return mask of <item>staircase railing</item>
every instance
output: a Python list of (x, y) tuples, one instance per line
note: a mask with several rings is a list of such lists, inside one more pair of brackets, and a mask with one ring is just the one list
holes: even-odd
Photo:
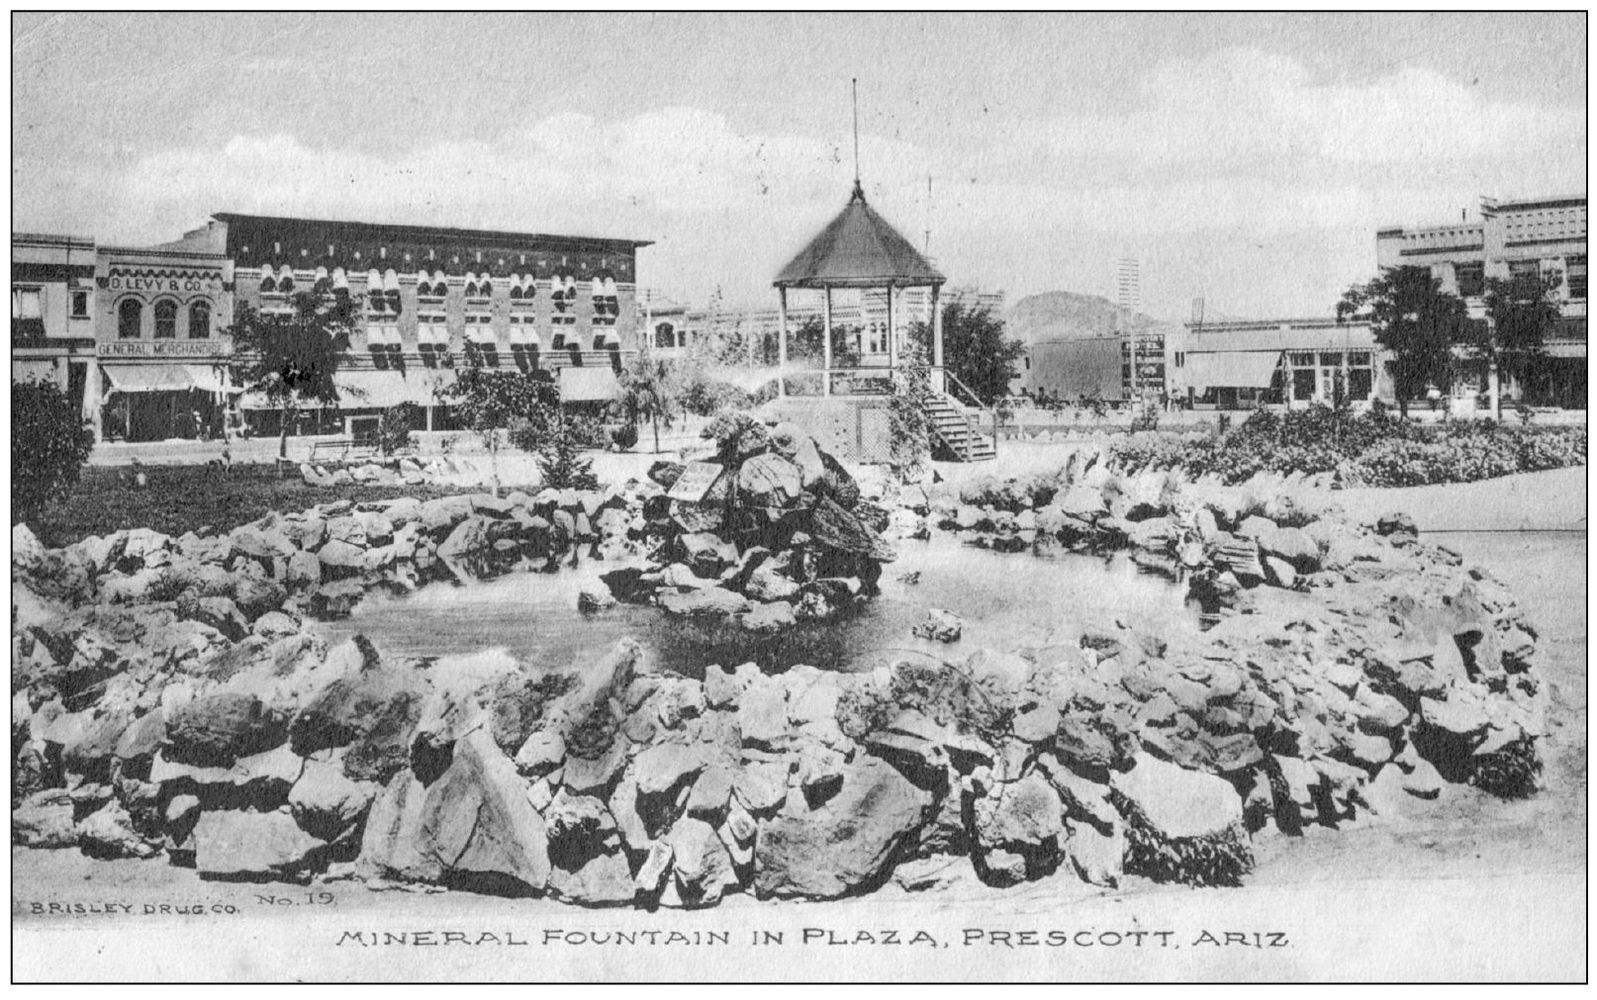
[[(952, 371), (944, 368), (946, 383), (953, 383), (977, 410), (990, 415), (992, 420), (992, 434), (994, 455), (996, 456), (1000, 437), (997, 410), (984, 404), (978, 395), (959, 379)], [(974, 442), (974, 433), (967, 433), (966, 444), (966, 460), (970, 461), (971, 453), (970, 449)], [(981, 423), (981, 418), (977, 417), (977, 425)]]

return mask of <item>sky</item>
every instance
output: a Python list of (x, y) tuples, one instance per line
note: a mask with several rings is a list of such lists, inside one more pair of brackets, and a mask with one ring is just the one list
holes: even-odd
[(1141, 257), (1145, 312), (1180, 322), (1201, 296), (1210, 314), (1257, 318), (1326, 314), (1346, 285), (1373, 275), (1376, 227), (1477, 218), (1480, 197), (1586, 192), (1586, 25), (1585, 14), (522, 15), (114, 14), (13, 15), (12, 229), (79, 234), (122, 246), (171, 241), (221, 211), (646, 239), (639, 282), (678, 302), (774, 303), (773, 276), (846, 202), (855, 175), (849, 81), (859, 80), (859, 173), (872, 206), (934, 258), (951, 282), (1004, 290), (1010, 301), (1053, 289), (1112, 296), (1115, 257)]

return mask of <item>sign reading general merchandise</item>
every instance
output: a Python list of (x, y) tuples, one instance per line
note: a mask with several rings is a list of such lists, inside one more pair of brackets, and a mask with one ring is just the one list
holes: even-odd
[(218, 294), (222, 291), (222, 277), (220, 273), (199, 272), (151, 274), (147, 272), (126, 272), (111, 270), (107, 280), (107, 287), (113, 291), (129, 291), (150, 293), (165, 292), (176, 293), (180, 292)]
[(140, 358), (163, 357), (208, 357), (227, 353), (224, 341), (212, 340), (123, 340), (97, 343), (97, 355), (103, 357), (127, 357)]

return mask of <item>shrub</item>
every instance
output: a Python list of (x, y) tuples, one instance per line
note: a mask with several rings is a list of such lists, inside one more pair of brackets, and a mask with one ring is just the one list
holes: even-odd
[(93, 448), (94, 434), (82, 419), (78, 408), (56, 383), (43, 381), (12, 382), (12, 523), (31, 520), (77, 483), (81, 469)]
[(379, 417), (377, 436), (380, 451), (385, 457), (411, 447), (411, 435), (421, 421), (421, 412), (418, 406), (409, 402), (404, 402), (383, 410)]
[(544, 478), (544, 485), (549, 488), (593, 490), (599, 487), (598, 481), (592, 470), (592, 460), (580, 455), (583, 448), (576, 435), (572, 420), (562, 409), (556, 408), (545, 439), (539, 446), (537, 461)]
[(699, 416), (711, 416), (723, 409), (744, 409), (754, 404), (750, 394), (733, 383), (710, 379), (698, 379), (689, 384), (682, 393), (681, 402), (686, 411)]
[(1303, 474), (1337, 473), (1348, 485), (1388, 487), (1475, 481), (1514, 473), (1580, 465), (1587, 461), (1585, 428), (1504, 427), (1490, 422), (1448, 422), (1430, 427), (1392, 418), (1383, 406), (1362, 415), (1318, 407), (1283, 415), (1270, 411), (1256, 412), (1237, 428), (1218, 436), (1133, 434), (1111, 446), (1111, 467), (1128, 472), (1179, 469), (1194, 477), (1213, 475), (1230, 484), (1242, 483), (1258, 473)]

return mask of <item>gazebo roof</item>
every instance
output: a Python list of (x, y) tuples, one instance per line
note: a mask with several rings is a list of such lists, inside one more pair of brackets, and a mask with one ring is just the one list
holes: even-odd
[(946, 280), (913, 245), (867, 204), (858, 180), (847, 205), (780, 273), (773, 283), (778, 287), (815, 288), (941, 285)]

